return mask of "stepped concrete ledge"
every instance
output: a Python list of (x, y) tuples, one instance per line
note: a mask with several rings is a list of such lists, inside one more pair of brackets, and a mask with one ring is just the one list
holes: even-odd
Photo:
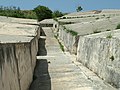
[(85, 12), (87, 11), (83, 12), (75, 12), (68, 14), (62, 17), (69, 17), (67, 18), (72, 17), (80, 17), (83, 16), (81, 17), (86, 16), (84, 17), (89, 16), (98, 16), (102, 15), (105, 16), (103, 15), (111, 16), (118, 15), (119, 17), (120, 13), (120, 10), (118, 9), (105, 9), (101, 10), (95, 10), (89, 11)]
[(77, 23), (72, 24), (58, 25), (59, 27), (57, 28), (59, 28), (57, 32), (56, 28), (54, 31), (56, 31), (56, 35), (58, 35), (59, 39), (62, 40), (65, 46), (69, 52), (73, 54), (77, 54), (77, 50), (78, 46), (79, 37), (82, 36), (94, 34), (104, 32), (112, 31), (116, 29), (120, 22), (120, 16), (114, 16), (116, 17), (109, 18), (99, 19), (95, 21), (92, 21)]
[(39, 45), (40, 45), (38, 54), (37, 59), (36, 67), (34, 73), (34, 79), (32, 83), (31, 82), (30, 90), (116, 90), (116, 89), (104, 81), (102, 80), (94, 73), (80, 63), (79, 64), (76, 60), (76, 56), (71, 55), (67, 52), (62, 52), (62, 51), (58, 42), (54, 36), (54, 35), (50, 27), (44, 27), (43, 29), (42, 27), (44, 34), (44, 38), (40, 38), (40, 40)]
[(0, 43), (17, 43), (26, 42), (30, 42), (38, 33), (38, 26), (35, 25), (37, 25), (37, 21), (36, 20), (24, 19), (15, 18), (5, 17), (0, 16)]
[(37, 24), (37, 22), (36, 20), (24, 19), (12, 18), (8, 17), (4, 17), (0, 16), (0, 90), (28, 90), (29, 87), (32, 81), (33, 74), (34, 68), (36, 64), (36, 57), (38, 50), (38, 40), (40, 36), (40, 29)]

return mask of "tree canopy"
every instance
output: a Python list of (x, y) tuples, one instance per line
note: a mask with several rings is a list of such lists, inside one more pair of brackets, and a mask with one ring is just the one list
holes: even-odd
[(39, 22), (40, 21), (44, 19), (47, 19), (52, 18), (52, 11), (47, 7), (39, 5), (39, 7), (38, 5), (35, 9), (34, 7), (34, 10), (37, 16)]
[(80, 6), (78, 6), (76, 10), (78, 12), (84, 9)]
[(25, 18), (34, 19), (38, 19), (38, 21), (40, 21), (44, 19), (55, 18), (60, 17), (64, 15), (64, 13), (63, 13), (58, 10), (57, 10), (53, 12), (47, 7), (45, 6), (39, 6), (41, 5), (37, 6), (38, 7), (34, 8), (34, 10), (21, 10), (20, 7), (11, 6), (9, 7), (0, 6), (0, 16), (14, 17), (19, 18)]
[(36, 18), (36, 14), (37, 13), (33, 12), (33, 10), (21, 10), (20, 7), (11, 6), (9, 7), (0, 6), (0, 16), (14, 17), (19, 18), (25, 18), (36, 19), (37, 17)]
[(63, 16), (63, 13), (58, 10), (57, 10), (53, 12), (53, 18), (55, 18)]

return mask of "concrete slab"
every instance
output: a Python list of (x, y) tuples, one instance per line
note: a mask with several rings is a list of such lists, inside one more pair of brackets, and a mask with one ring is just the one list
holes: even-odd
[(52, 19), (47, 19), (40, 21), (40, 24), (54, 24), (56, 22)]
[(15, 43), (16, 41), (16, 43), (20, 42), (18, 43), (24, 42), (28, 42), (34, 38), (35, 35), (36, 37), (38, 26), (35, 25), (37, 24), (36, 20), (24, 19), (15, 18), (7, 17), (0, 16), (0, 43)]
[(102, 19), (91, 22), (85, 22), (74, 24), (64, 25), (66, 28), (74, 31), (78, 32), (79, 35), (84, 35), (96, 33), (98, 31), (99, 32), (100, 31), (101, 32), (109, 30), (115, 30), (117, 26), (120, 22), (119, 20), (120, 18), (119, 16), (117, 17), (116, 17), (108, 19)]
[(108, 38), (106, 37), (111, 36), (111, 38), (120, 38), (119, 34), (120, 36), (120, 29), (115, 29), (117, 30), (106, 31), (108, 32), (103, 32), (95, 34), (87, 35), (84, 37), (95, 38)]
[(0, 43), (24, 43), (22, 42), (26, 43), (31, 41), (34, 37), (28, 37), (21, 35), (23, 36), (18, 35), (20, 36), (16, 35), (0, 35)]
[(68, 14), (62, 17), (75, 17), (88, 16), (98, 16), (102, 15), (109, 16), (120, 16), (120, 10), (118, 9), (102, 9), (104, 10), (99, 10), (87, 11), (83, 12), (85, 11), (81, 12), (75, 12)]

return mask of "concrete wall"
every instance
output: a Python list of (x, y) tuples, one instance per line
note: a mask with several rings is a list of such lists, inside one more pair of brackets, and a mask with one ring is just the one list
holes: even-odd
[(104, 38), (100, 37), (94, 38), (87, 36), (83, 36), (85, 37), (80, 37), (78, 45), (77, 56), (77, 60), (82, 63), (94, 72), (100, 77), (105, 80), (105, 81), (118, 88), (119, 87), (120, 89), (120, 39), (118, 38)]
[(96, 33), (94, 32), (98, 31), (102, 32), (110, 30), (115, 30), (117, 26), (120, 22), (120, 17), (112, 17), (114, 18), (104, 19), (99, 19), (93, 22), (88, 22), (90, 21), (86, 22), (85, 22), (73, 24), (63, 25), (68, 29), (70, 29), (74, 31), (78, 32), (79, 35), (86, 35)]
[[(74, 30), (74, 31), (78, 32), (78, 36), (74, 36), (64, 30), (64, 27), (60, 26), (59, 27), (58, 37), (64, 44), (67, 49), (72, 53), (77, 53), (77, 59), (79, 62), (83, 63), (83, 64), (94, 72), (101, 78), (115, 87), (120, 88), (120, 39), (119, 34), (120, 36), (120, 30), (116, 31), (115, 30), (117, 26), (120, 22), (119, 17), (113, 17), (115, 18), (110, 18), (97, 20), (94, 22), (89, 22), (77, 24), (73, 24), (65, 25), (66, 28), (70, 30)], [(99, 32), (96, 36), (95, 30), (100, 31), (101, 31), (101, 34)], [(112, 37), (106, 37), (110, 35), (112, 35)], [(92, 34), (93, 35), (88, 35), (88, 34)], [(114, 38), (113, 35), (116, 35)], [(98, 35), (99, 33), (100, 35)], [(79, 43), (78, 41), (79, 39)], [(77, 52), (76, 51), (77, 48)]]
[(71, 53), (75, 54), (77, 53), (77, 49), (76, 51), (77, 47), (79, 38), (79, 36), (84, 36), (90, 34), (96, 34), (96, 32), (100, 32), (98, 33), (112, 30), (115, 30), (118, 24), (120, 23), (119, 18), (120, 17), (116, 17), (108, 19), (104, 19), (96, 20), (97, 21), (90, 23), (92, 22), (88, 22), (82, 23), (73, 24), (63, 25), (68, 29), (79, 33), (77, 34), (79, 35), (75, 36), (72, 35), (63, 29), (65, 28), (60, 25), (59, 27), (59, 31), (58, 35), (60, 40), (63, 40), (61, 41), (65, 44), (64, 45)]
[(36, 62), (36, 56), (38, 49), (39, 30), (37, 30), (36, 35), (30, 42), (11, 43), (4, 43), (0, 44), (0, 90), (28, 90), (29, 86), (32, 81), (33, 73)]
[(63, 43), (64, 45), (70, 53), (75, 54), (76, 54), (77, 50), (77, 37), (79, 36), (74, 36), (70, 33), (68, 33), (63, 29), (64, 28), (60, 26), (59, 28), (59, 32), (58, 37)]

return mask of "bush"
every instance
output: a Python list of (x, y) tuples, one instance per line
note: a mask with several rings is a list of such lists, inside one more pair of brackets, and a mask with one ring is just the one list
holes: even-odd
[(95, 19), (98, 20), (100, 18), (98, 17)]
[(57, 18), (53, 18), (54, 20), (58, 22), (58, 19)]
[(54, 11), (52, 15), (54, 19), (55, 18), (63, 16), (63, 13), (57, 10), (55, 11)]
[(48, 7), (42, 6), (38, 5), (40, 6), (38, 6), (35, 8), (34, 9), (35, 12), (37, 16), (39, 22), (40, 21), (44, 19), (47, 19), (52, 18), (52, 12)]
[(110, 31), (110, 29), (105, 30), (108, 31)]
[(77, 36), (79, 34), (77, 32), (72, 30), (66, 29), (66, 32), (69, 33), (74, 36)]
[(76, 10), (78, 12), (84, 9), (80, 6), (78, 6)]
[(107, 17), (105, 17), (109, 19), (111, 17), (109, 16)]
[(101, 31), (96, 30), (94, 31), (92, 32), (94, 33), (100, 33)]
[(77, 36), (78, 34), (78, 33), (72, 30), (69, 30), (69, 31), (73, 36)]
[(55, 38), (57, 39), (60, 46), (60, 48), (64, 53), (64, 50), (65, 52), (64, 47), (58, 39), (57, 36), (54, 35)]
[(112, 56), (110, 58), (112, 62), (114, 60), (114, 56)]
[(37, 17), (34, 11), (32, 10), (21, 10), (20, 7), (14, 7), (16, 6), (11, 7), (13, 6), (7, 7), (0, 6), (0, 16), (14, 17), (19, 18), (25, 18), (32, 19), (36, 19)]
[(66, 19), (66, 17), (63, 17), (63, 19)]
[(112, 38), (112, 36), (110, 33), (109, 36), (108, 34), (106, 38), (110, 38), (108, 39)]
[(116, 29), (120, 29), (120, 24), (118, 24), (116, 28)]

